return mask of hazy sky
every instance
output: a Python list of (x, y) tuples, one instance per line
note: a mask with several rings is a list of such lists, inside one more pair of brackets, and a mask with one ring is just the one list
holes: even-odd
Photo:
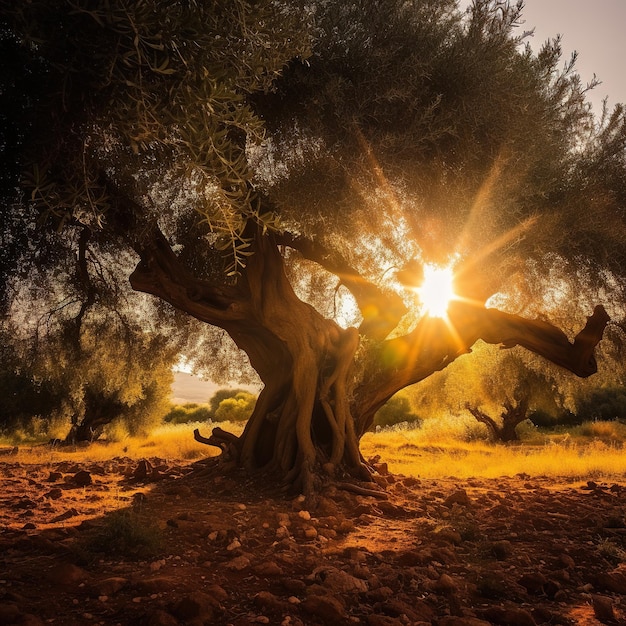
[(607, 96), (610, 108), (618, 102), (626, 103), (626, 68), (624, 67), (626, 58), (626, 0), (525, 0), (524, 20), (523, 30), (535, 29), (535, 35), (529, 40), (535, 51), (546, 39), (562, 34), (563, 61), (567, 61), (574, 50), (578, 52), (577, 68), (584, 83), (589, 82), (594, 74), (603, 82), (588, 95), (597, 112), (603, 98)]

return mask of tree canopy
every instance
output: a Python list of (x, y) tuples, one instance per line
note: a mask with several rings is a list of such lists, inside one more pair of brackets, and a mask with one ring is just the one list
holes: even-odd
[[(20, 97), (11, 112), (18, 130), (10, 145), (19, 156), (23, 197), (16, 204), (77, 242), (87, 228), (94, 251), (132, 250), (138, 260), (130, 285), (228, 333), (265, 384), (241, 438), (217, 430), (208, 440), (245, 467), (272, 469), (284, 480), (310, 492), (321, 469), (331, 475), (369, 476), (358, 449), (358, 439), (371, 425), (375, 412), (397, 391), (446, 367), (480, 339), (507, 347), (522, 346), (584, 377), (596, 372), (594, 351), (609, 318), (600, 300), (619, 323), (623, 321), (626, 226), (626, 117), (622, 104), (594, 119), (574, 63), (562, 64), (559, 40), (548, 41), (537, 55), (524, 42), (522, 1), (476, 0), (465, 13), (451, 0), (286, 2), (278, 0), (198, 2), (37, 0), (15, 6), (3, 4), (2, 44), (13, 53), (2, 91)], [(425, 313), (419, 291), (425, 267), (453, 265), (456, 296), (441, 319)], [(564, 284), (579, 284), (576, 310), (563, 332), (545, 319), (534, 319), (550, 292), (561, 288), (546, 281), (551, 274)], [(500, 301), (509, 312), (485, 306)], [(559, 323), (558, 306), (546, 307)]]

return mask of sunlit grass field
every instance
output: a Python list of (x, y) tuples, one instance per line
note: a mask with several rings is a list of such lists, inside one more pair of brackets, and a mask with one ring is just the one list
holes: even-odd
[[(519, 474), (576, 480), (626, 480), (626, 426), (618, 422), (597, 422), (558, 431), (541, 432), (530, 428), (521, 430), (522, 442), (507, 445), (488, 442), (478, 437), (475, 426), (451, 418), (435, 421), (420, 428), (402, 424), (365, 434), (361, 443), (361, 450), (366, 460), (379, 455), (381, 462), (386, 462), (391, 472), (425, 478), (457, 477), (463, 479), (472, 477), (494, 478)], [(157, 427), (147, 438), (126, 437), (119, 441), (97, 442), (87, 447), (22, 445), (17, 454), (0, 459), (35, 464), (50, 463), (68, 459), (97, 462), (116, 457), (135, 459), (158, 457), (172, 461), (189, 462), (217, 454), (219, 449), (198, 443), (193, 438), (193, 429), (198, 427), (205, 436), (210, 434), (211, 424), (197, 422)], [(240, 435), (244, 425), (240, 423), (220, 423), (220, 427)], [(0, 445), (9, 447), (10, 441), (3, 440)]]

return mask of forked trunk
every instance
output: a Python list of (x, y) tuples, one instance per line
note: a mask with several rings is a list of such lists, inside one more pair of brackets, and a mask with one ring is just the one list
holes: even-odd
[(131, 277), (133, 287), (159, 296), (200, 319), (225, 329), (241, 349), (245, 351), (264, 384), (252, 414), (241, 436), (235, 437), (218, 428), (207, 438), (198, 433), (196, 439), (221, 447), (226, 456), (250, 469), (264, 469), (274, 472), (286, 483), (308, 493), (314, 491), (314, 479), (322, 470), (332, 475), (338, 471), (365, 478), (369, 476), (362, 463), (355, 428), (348, 401), (354, 384), (352, 370), (360, 333), (354, 328), (343, 329), (332, 320), (324, 318), (314, 308), (297, 297), (285, 275), (283, 259), (278, 248), (267, 235), (255, 238), (255, 250), (236, 286), (216, 288), (191, 277), (179, 263), (162, 236), (158, 234), (150, 248), (142, 251), (142, 261)]

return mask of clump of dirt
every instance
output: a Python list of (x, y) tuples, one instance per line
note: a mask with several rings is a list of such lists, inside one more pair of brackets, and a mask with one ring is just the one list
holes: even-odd
[(427, 480), (386, 474), (382, 465), (379, 480), (385, 484), (387, 499), (358, 494), (333, 486), (325, 488), (314, 511), (307, 508), (303, 497), (287, 497), (242, 473), (196, 472), (193, 465), (152, 458), (138, 463), (122, 457), (101, 463), (69, 462), (28, 465), (9, 461), (1, 464), (0, 555), (0, 624), (106, 624), (158, 626), (275, 624), (280, 626), (355, 624), (371, 626), (420, 625), (459, 626), (626, 623), (626, 560), (625, 486), (621, 484), (569, 483), (521, 475), (497, 479)]

